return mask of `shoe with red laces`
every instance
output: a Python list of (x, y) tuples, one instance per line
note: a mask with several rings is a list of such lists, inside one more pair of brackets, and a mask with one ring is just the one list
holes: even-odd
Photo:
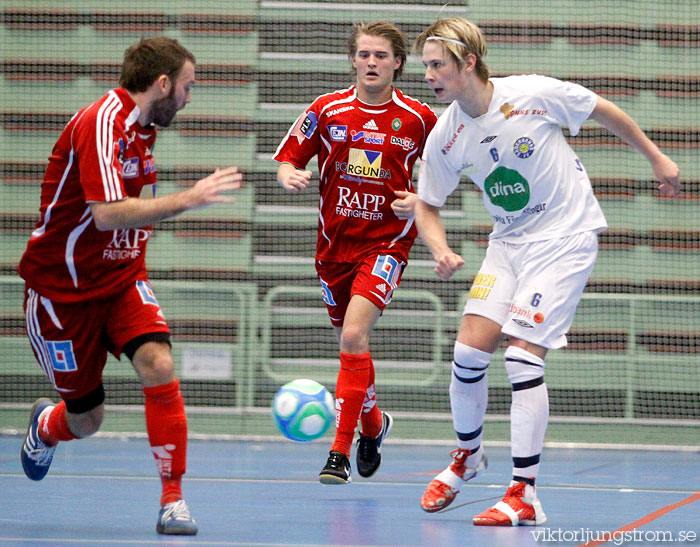
[(462, 485), (476, 476), (477, 472), (487, 469), (488, 463), (485, 453), (474, 468), (466, 467), (467, 457), (471, 455), (471, 451), (466, 449), (457, 449), (450, 453), (453, 461), (447, 468), (435, 477), (428, 486), (421, 499), (421, 508), (427, 512), (437, 512), (447, 507), (454, 500)]
[(499, 526), (538, 525), (544, 523), (547, 519), (540, 502), (537, 498), (534, 486), (521, 482), (512, 481), (503, 499), (482, 513), (474, 517), (473, 524), (477, 526)]

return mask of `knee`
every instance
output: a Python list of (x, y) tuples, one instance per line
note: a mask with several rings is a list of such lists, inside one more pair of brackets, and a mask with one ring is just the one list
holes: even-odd
[(451, 390), (466, 388), (467, 385), (477, 383), (485, 378), (492, 354), (471, 347), (459, 342), (455, 342), (453, 353)]
[(345, 353), (358, 354), (362, 354), (369, 351), (369, 333), (364, 329), (356, 325), (347, 325), (343, 327), (340, 343), (341, 350)]
[(544, 360), (533, 354), (515, 346), (509, 346), (505, 353), (505, 364), (507, 373), (514, 390), (518, 390), (536, 386), (544, 382), (544, 374), (545, 364)]
[(92, 435), (100, 429), (104, 416), (104, 404), (101, 404), (96, 407), (88, 411), (80, 413), (76, 413), (66, 412), (66, 422), (72, 434), (79, 438), (84, 438)]
[(140, 378), (142, 383), (145, 387), (149, 387), (166, 384), (172, 382), (175, 378), (174, 364), (169, 346), (166, 344), (158, 342), (148, 342), (140, 347), (135, 353), (132, 363)]

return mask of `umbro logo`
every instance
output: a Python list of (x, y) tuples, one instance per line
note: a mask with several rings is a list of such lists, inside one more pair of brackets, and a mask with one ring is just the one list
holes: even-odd
[(373, 119), (370, 120), (370, 121), (363, 125), (363, 129), (371, 130), (375, 130), (376, 131), (379, 129), (377, 125)]
[(485, 143), (489, 143), (496, 139), (498, 137), (496, 136), (487, 136), (487, 137), (483, 139), (480, 143), (482, 144)]
[(534, 328), (534, 326), (527, 322), (523, 320), (515, 318), (511, 319), (517, 324), (522, 327), (527, 328)]

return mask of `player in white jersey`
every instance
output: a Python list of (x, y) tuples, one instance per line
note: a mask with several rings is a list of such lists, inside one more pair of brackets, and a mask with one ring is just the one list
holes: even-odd
[(546, 351), (566, 345), (566, 335), (597, 254), (597, 234), (607, 226), (583, 165), (564, 138), (561, 127), (567, 127), (574, 136), (585, 120), (593, 119), (646, 156), (664, 194), (676, 197), (679, 192), (679, 171), (675, 163), (660, 151), (631, 118), (611, 102), (578, 85), (537, 75), (491, 78), (483, 59), (487, 48), (479, 27), (464, 18), (447, 18), (430, 25), (415, 41), (414, 50), (419, 53), (426, 68), (425, 79), (440, 103), (451, 103), (428, 138), (418, 183), (419, 200), (415, 209), (417, 229), (437, 262), (436, 275), (447, 281), (465, 262), (448, 245), (439, 212), (449, 194), (455, 190), (462, 174), (468, 175), (483, 192), (484, 203), (495, 222), (485, 258), (471, 288), (455, 344), (450, 391), (451, 406), (458, 447), (451, 455), (454, 461), (431, 482), (420, 501), (424, 511), (436, 512), (450, 505), (462, 485), (487, 466), (481, 440), (487, 401), (487, 366), (503, 335), (510, 336), (504, 363), (512, 386), (511, 426), (512, 480), (504, 498), (491, 508), (473, 518), (474, 525), (537, 525), (547, 520), (534, 490), (549, 412), (547, 389), (543, 379)]

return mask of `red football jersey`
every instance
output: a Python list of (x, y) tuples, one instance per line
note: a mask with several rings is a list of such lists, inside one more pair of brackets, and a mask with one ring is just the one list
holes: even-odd
[(390, 205), (396, 199), (395, 190), (413, 191), (412, 172), (415, 161), (422, 153), (425, 141), (438, 119), (430, 107), (394, 89), (391, 101), (379, 106), (365, 104), (357, 98), (356, 87), (352, 87), (318, 97), (296, 121), (280, 144), (274, 156), (276, 161), (289, 163), (303, 170), (314, 155), (318, 155), (320, 204), (316, 259), (335, 262), (358, 262), (371, 253), (391, 253), (405, 262), (417, 233), (413, 219), (401, 220), (393, 212)]
[(145, 274), (145, 253), (151, 227), (100, 231), (95, 227), (89, 203), (116, 201), (141, 196), (142, 187), (156, 183), (156, 166), (151, 152), (157, 134), (154, 126), (143, 128), (137, 121), (140, 111), (126, 89), (113, 89), (99, 100), (79, 111), (68, 123), (53, 149), (41, 188), (40, 217), (17, 270), (31, 288), (49, 299), (62, 302), (74, 302), (111, 296)]

